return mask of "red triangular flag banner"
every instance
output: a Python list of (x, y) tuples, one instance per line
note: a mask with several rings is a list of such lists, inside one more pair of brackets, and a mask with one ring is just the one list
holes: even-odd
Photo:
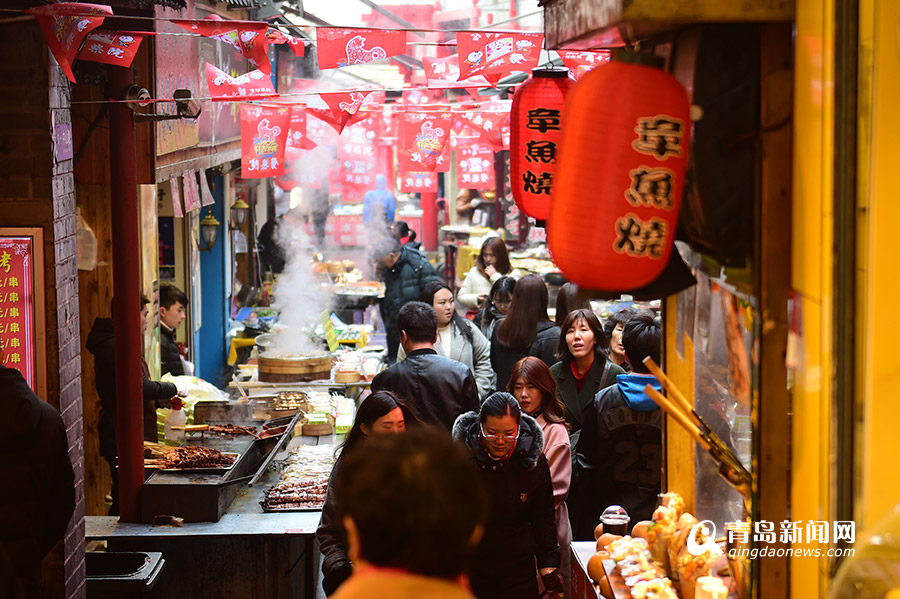
[(106, 16), (112, 16), (113, 12), (111, 6), (69, 2), (28, 8), (26, 12), (34, 14), (51, 52), (70, 81), (76, 82), (71, 66), (78, 54), (82, 41), (93, 30), (102, 24)]
[(447, 89), (478, 88), (491, 86), (485, 77), (479, 75), (460, 81), (459, 76), (460, 70), (458, 56), (454, 55), (444, 58), (423, 57), (422, 60), (427, 82), (427, 87), (431, 89)]
[(285, 155), (288, 160), (292, 160), (299, 159), (302, 155), (303, 151), (312, 149), (318, 146), (307, 135), (307, 108), (303, 105), (292, 105), (290, 124), (288, 135)]
[(398, 154), (400, 170), (407, 172), (433, 171), (448, 139), (453, 122), (453, 114), (448, 111), (438, 113), (410, 112), (404, 113), (400, 128), (400, 150)]
[(595, 67), (610, 61), (611, 57), (611, 52), (607, 50), (595, 51), (572, 51), (556, 50), (558, 54), (567, 68), (572, 79), (577, 80), (587, 72)]
[(226, 20), (218, 18), (206, 18), (201, 20), (187, 20), (177, 19), (172, 22), (194, 33), (224, 42), (232, 46), (255, 67), (267, 75), (271, 74), (271, 66), (268, 60), (267, 51), (269, 40), (266, 35), (268, 24), (261, 22)]
[(406, 53), (407, 31), (395, 30), (361, 29), (318, 27), (316, 38), (316, 46), (319, 68), (323, 70), (370, 62)]
[(238, 77), (231, 77), (224, 72), (206, 62), (206, 72), (208, 88), (212, 101), (250, 100), (268, 97), (277, 96), (270, 77), (257, 70), (252, 71)]
[(495, 83), (504, 76), (514, 71), (530, 72), (537, 64), (540, 57), (540, 51), (543, 44), (543, 35), (534, 33), (505, 33), (457, 32), (457, 38), (460, 66), (459, 78), (464, 79), (480, 74)]
[(355, 91), (353, 92), (321, 92), (319, 95), (332, 111), (336, 115), (342, 111), (351, 115), (355, 115), (362, 105), (369, 91)]
[(243, 104), (240, 111), (241, 133), (241, 178), (262, 178), (278, 176), (284, 174), (284, 160), (287, 138), (291, 117), (291, 106), (274, 106)]
[(350, 113), (341, 111), (336, 113), (329, 108), (307, 107), (308, 114), (309, 114), (326, 123), (332, 127), (339, 135), (352, 117)]
[(77, 59), (126, 67), (130, 66), (147, 32), (94, 31), (89, 34), (81, 51)]

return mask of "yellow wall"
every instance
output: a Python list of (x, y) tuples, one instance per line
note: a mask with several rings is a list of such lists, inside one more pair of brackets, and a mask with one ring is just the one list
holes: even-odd
[(900, 3), (895, 0), (865, 0), (861, 2), (860, 119), (859, 145), (860, 155), (859, 187), (861, 204), (869, 210), (862, 210), (861, 240), (860, 306), (864, 316), (864, 333), (858, 346), (865, 359), (860, 378), (863, 404), (863, 428), (858, 445), (862, 452), (862, 472), (856, 521), (858, 530), (872, 525), (900, 500), (900, 479), (896, 475), (898, 396), (900, 392), (900, 363), (897, 339), (897, 308), (900, 297), (900, 278), (897, 267), (897, 224), (900, 220), (900, 200), (895, 176), (900, 164), (900, 146), (896, 143), (900, 133), (897, 112), (900, 101), (900, 45), (898, 41), (898, 24), (900, 20)]
[[(793, 521), (831, 520), (830, 471), (830, 443), (832, 363), (833, 254), (830, 250), (833, 238), (832, 188), (833, 172), (834, 0), (798, 0), (796, 7), (793, 213), (792, 250), (792, 287), (798, 294), (802, 320), (800, 363), (795, 373), (793, 401), (791, 517)], [(791, 563), (791, 597), (823, 597), (827, 584), (827, 560), (809, 557), (793, 557)]]

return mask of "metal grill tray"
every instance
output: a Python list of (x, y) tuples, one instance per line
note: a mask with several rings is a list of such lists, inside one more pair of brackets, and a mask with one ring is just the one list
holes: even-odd
[(222, 474), (232, 469), (238, 461), (239, 453), (227, 452), (222, 452), (223, 455), (228, 456), (232, 456), (235, 458), (229, 466), (220, 466), (205, 468), (162, 468), (156, 469), (160, 472), (171, 473), (211, 474)]

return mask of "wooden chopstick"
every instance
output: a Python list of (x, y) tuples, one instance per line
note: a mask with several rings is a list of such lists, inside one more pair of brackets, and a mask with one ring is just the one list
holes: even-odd
[(710, 444), (701, 434), (700, 429), (672, 402), (648, 384), (644, 387), (644, 392), (649, 396), (665, 411), (672, 417), (707, 451), (710, 449)]
[(659, 381), (668, 394), (675, 400), (677, 404), (691, 419), (695, 420), (697, 424), (701, 424), (699, 418), (694, 411), (692, 406), (683, 395), (651, 357), (647, 356), (643, 361), (644, 364), (648, 369)]

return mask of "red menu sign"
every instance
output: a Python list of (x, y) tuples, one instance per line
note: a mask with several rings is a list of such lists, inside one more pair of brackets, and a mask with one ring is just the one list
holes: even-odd
[(36, 379), (34, 269), (43, 267), (34, 263), (34, 247), (35, 239), (31, 237), (12, 237), (0, 236), (0, 346), (2, 346), (2, 361), (4, 366), (20, 370), (31, 388), (35, 389)]

